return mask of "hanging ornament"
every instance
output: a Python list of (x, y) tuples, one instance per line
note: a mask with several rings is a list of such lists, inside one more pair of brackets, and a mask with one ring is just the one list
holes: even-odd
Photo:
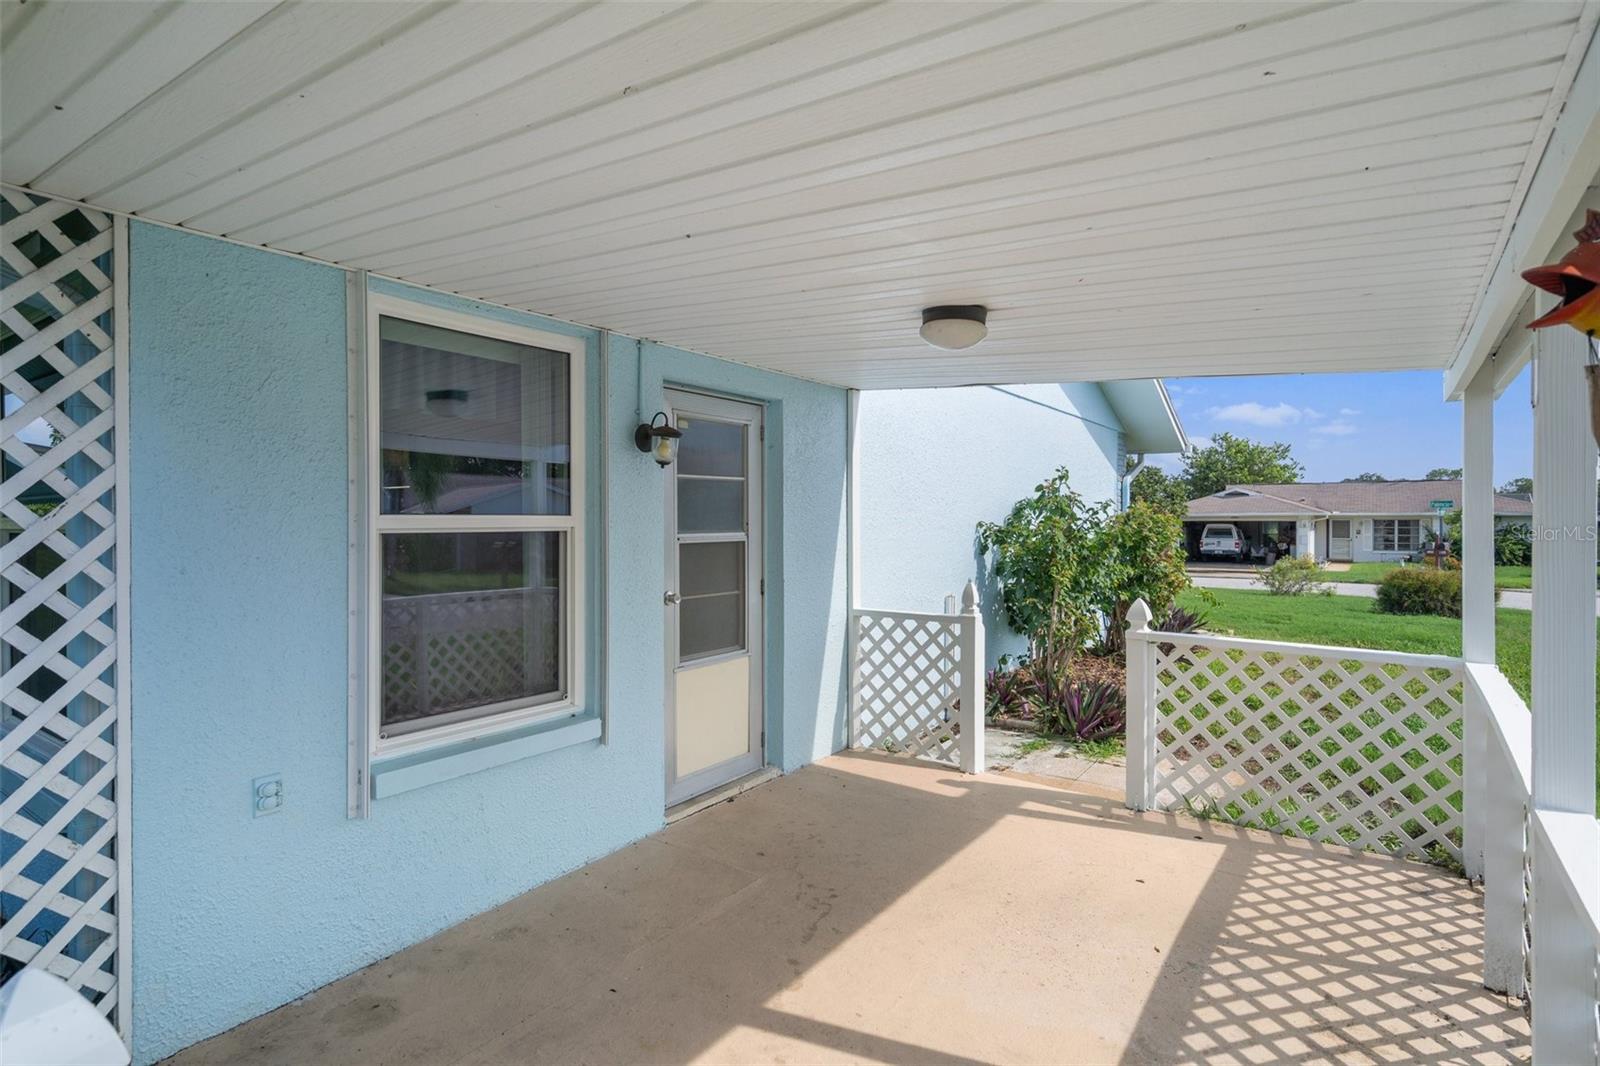
[(1596, 361), (1594, 338), (1600, 331), (1600, 211), (1589, 209), (1583, 226), (1573, 234), (1578, 244), (1557, 263), (1538, 267), (1523, 272), (1523, 278), (1531, 284), (1562, 299), (1557, 307), (1529, 324), (1529, 329), (1540, 329), (1566, 324), (1580, 331), (1589, 339), (1589, 361), (1585, 368), (1588, 385), (1591, 413), (1591, 429), (1596, 441), (1600, 445), (1600, 367)]

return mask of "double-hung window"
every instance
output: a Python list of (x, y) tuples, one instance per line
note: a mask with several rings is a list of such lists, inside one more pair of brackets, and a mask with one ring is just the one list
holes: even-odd
[(368, 495), (370, 520), (368, 657), (369, 731), (379, 752), (474, 736), (582, 708), (584, 567), (583, 562), (583, 347), (571, 338), (373, 296), (368, 301)]
[(1415, 519), (1374, 519), (1373, 524), (1373, 547), (1374, 551), (1397, 552), (1413, 552), (1420, 546), (1420, 522)]

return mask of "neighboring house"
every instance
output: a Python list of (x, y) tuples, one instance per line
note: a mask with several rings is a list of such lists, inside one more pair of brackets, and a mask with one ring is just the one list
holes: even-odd
[[(1063, 465), (1069, 469), (1071, 486), (1088, 500), (1118, 505), (1124, 500), (1129, 467), (1144, 455), (1185, 451), (1188, 442), (1162, 384), (1153, 378), (1099, 383), (877, 391), (860, 393), (856, 419), (859, 539), (857, 586), (862, 605), (933, 611), (944, 610), (941, 594), (958, 594), (969, 579), (979, 583), (988, 633), (988, 661), (1026, 650), (1026, 640), (1007, 626), (990, 564), (979, 555), (974, 541), (977, 522), (1002, 520), (1013, 505)], [(926, 477), (930, 465), (940, 473)]]
[[(1456, 479), (1371, 482), (1312, 482), (1281, 484), (1238, 484), (1189, 502), (1185, 525), (1192, 553), (1205, 524), (1231, 523), (1239, 527), (1253, 556), (1259, 559), (1271, 544), (1288, 544), (1293, 555), (1337, 562), (1405, 560), (1424, 547), (1441, 514), (1461, 508), (1462, 482)], [(1496, 495), (1496, 526), (1511, 524), (1532, 525), (1532, 501), (1511, 495)], [(1443, 512), (1433, 507), (1434, 501), (1449, 501)]]

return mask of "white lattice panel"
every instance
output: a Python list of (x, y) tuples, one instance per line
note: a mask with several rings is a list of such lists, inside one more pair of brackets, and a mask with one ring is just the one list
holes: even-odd
[(4, 788), (0, 802), (0, 954), (6, 974), (25, 967), (39, 967), (64, 979), (116, 1020), (126, 1016), (122, 885), (125, 879), (126, 812), (120, 810), (125, 712), (118, 701), (117, 456), (114, 223), (102, 213), (10, 189), (0, 189), (0, 388), (5, 400), (0, 432), (0, 707)]
[(509, 589), (385, 598), (383, 606), (383, 692), (385, 721), (403, 721), (424, 715), (486, 704), (527, 695), (530, 685), (555, 683), (559, 656), (559, 594), (553, 589)]
[(857, 612), (852, 693), (856, 747), (913, 756), (960, 767), (960, 729), (957, 704), (966, 666), (961, 660), (961, 617), (864, 610)]
[(1400, 855), (1461, 860), (1462, 668), (1451, 660), (1295, 646), (1276, 651), (1264, 642), (1153, 634), (1155, 719), (1153, 803), (1159, 807), (1188, 807), (1241, 824)]

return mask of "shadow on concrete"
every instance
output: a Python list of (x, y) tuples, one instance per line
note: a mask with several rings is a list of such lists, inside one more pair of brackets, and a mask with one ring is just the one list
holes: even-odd
[(835, 1062), (868, 1060), (894, 1062), (1517, 1061), (1527, 1057), (1527, 1030), (1518, 1007), (1478, 987), (1481, 908), (1470, 886), (1430, 868), (1163, 814), (1132, 815), (1116, 801), (998, 775), (971, 777), (891, 758), (853, 753), (831, 758), (707, 811), (179, 1055), (177, 1063)]

